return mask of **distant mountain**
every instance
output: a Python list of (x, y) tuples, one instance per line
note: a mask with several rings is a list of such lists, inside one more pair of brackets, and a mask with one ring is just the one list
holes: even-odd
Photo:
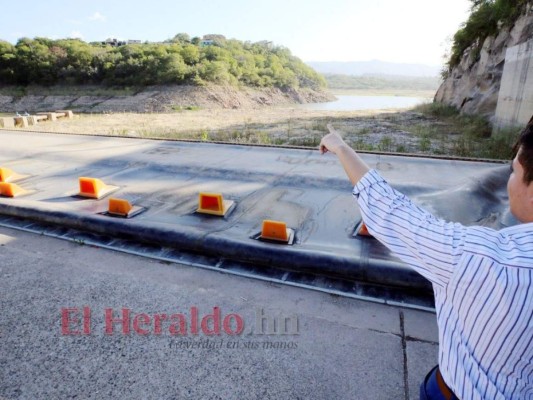
[(371, 61), (353, 62), (305, 62), (318, 72), (324, 74), (362, 75), (395, 75), (425, 77), (435, 77), (440, 75), (441, 67), (419, 64), (395, 63), (376, 60)]

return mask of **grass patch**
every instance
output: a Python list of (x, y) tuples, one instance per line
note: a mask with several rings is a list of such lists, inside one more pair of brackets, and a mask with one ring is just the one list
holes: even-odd
[(304, 137), (294, 138), (289, 141), (286, 143), (278, 143), (281, 144), (287, 144), (293, 146), (297, 146), (310, 147), (315, 148), (319, 146), (322, 136), (318, 135), (314, 135), (310, 137)]
[[(507, 159), (512, 158), (512, 149), (521, 129), (511, 129), (493, 133), (490, 123), (482, 116), (460, 114), (456, 108), (439, 103), (417, 105), (414, 110), (434, 119), (431, 123), (426, 122), (400, 127), (404, 130), (419, 136), (419, 151), (424, 152), (431, 152), (435, 154), (476, 158)], [(436, 149), (431, 148), (434, 140), (440, 140), (440, 146)]]
[(421, 152), (429, 152), (431, 149), (431, 139), (427, 136), (422, 136), (419, 141), (418, 145)]
[(280, 145), (294, 145), (316, 149), (321, 139), (327, 132), (327, 124), (331, 123), (342, 135), (350, 146), (357, 150), (393, 152), (448, 156), (461, 156), (473, 158), (511, 159), (512, 147), (520, 130), (509, 130), (491, 133), (487, 121), (479, 117), (460, 115), (455, 109), (437, 104), (424, 104), (411, 111), (376, 113), (368, 113), (313, 111), (277, 108), (254, 110), (217, 110), (201, 109), (194, 112), (177, 112), (146, 114), (137, 113), (87, 114), (76, 115), (74, 119), (40, 124), (31, 129), (49, 132), (66, 132), (86, 134), (95, 133), (146, 138), (191, 139), (207, 142), (226, 142), (238, 144)]
[(173, 111), (179, 112), (186, 111), (199, 111), (201, 107), (192, 105), (186, 106), (175, 105), (171, 107)]
[(396, 147), (395, 143), (392, 137), (386, 136), (381, 139), (377, 147), (379, 151), (390, 152), (394, 151)]
[(357, 139), (352, 145), (352, 149), (353, 147), (357, 152), (357, 150), (362, 151), (373, 151), (377, 150), (373, 143), (369, 143), (361, 139)]
[(438, 118), (444, 118), (455, 117), (459, 115), (459, 111), (455, 107), (441, 103), (435, 102), (429, 103), (424, 103), (414, 107), (414, 111), (415, 111)]
[(407, 148), (406, 146), (402, 144), (398, 144), (396, 147), (396, 148), (395, 152), (400, 153), (404, 153), (408, 152)]

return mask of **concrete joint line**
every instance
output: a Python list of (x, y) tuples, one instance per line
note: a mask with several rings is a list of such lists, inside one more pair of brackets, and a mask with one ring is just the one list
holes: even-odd
[(410, 399), (408, 379), (407, 355), (406, 344), (405, 326), (404, 319), (404, 314), (402, 310), (400, 310), (399, 313), (400, 324), (401, 338), (403, 357), (404, 382), (404, 392), (405, 400), (409, 400)]

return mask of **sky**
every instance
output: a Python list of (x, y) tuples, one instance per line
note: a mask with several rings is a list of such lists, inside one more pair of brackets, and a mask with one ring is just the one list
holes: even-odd
[(163, 41), (181, 32), (188, 33), (191, 37), (214, 33), (244, 41), (256, 41), (267, 40), (290, 49), (293, 54), (305, 61), (362, 61), (377, 60), (401, 63), (416, 63), (437, 66), (445, 63), (444, 56), (449, 50), (454, 33), (468, 17), (471, 2), (467, 0), (226, 0), (159, 0), (146, 1), (134, 0), (57, 0), (11, 1), (3, 0), (0, 39), (13, 43), (23, 37), (45, 37), (53, 39), (76, 37), (88, 42), (114, 38), (126, 40)]

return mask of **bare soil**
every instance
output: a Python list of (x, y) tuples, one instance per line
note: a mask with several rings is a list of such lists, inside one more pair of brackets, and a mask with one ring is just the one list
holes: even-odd
[(371, 150), (411, 152), (420, 152), (420, 141), (424, 139), (409, 130), (409, 126), (429, 125), (438, 122), (420, 113), (406, 110), (324, 111), (307, 110), (291, 107), (264, 107), (260, 109), (214, 109), (186, 110), (170, 113), (128, 113), (78, 114), (71, 120), (63, 119), (53, 122), (42, 122), (28, 130), (47, 132), (108, 135), (147, 138), (185, 139), (253, 144), (311, 146), (318, 146), (321, 137), (327, 132), (326, 125), (331, 122), (344, 136), (353, 147), (363, 150)]
[[(474, 127), (476, 132), (465, 134), (469, 127), (463, 126), (452, 119), (438, 118), (422, 109), (404, 109), (347, 111), (311, 110), (300, 108), (294, 105), (295, 97), (288, 101), (287, 94), (273, 93), (261, 104), (256, 96), (258, 92), (251, 93), (225, 91), (221, 87), (212, 90), (201, 91), (196, 90), (189, 93), (165, 92), (169, 97), (164, 102), (167, 112), (123, 112), (109, 111), (94, 113), (75, 113), (75, 119), (63, 119), (53, 122), (42, 122), (27, 129), (34, 131), (148, 138), (180, 139), (229, 143), (316, 147), (327, 130), (326, 125), (330, 122), (341, 132), (348, 143), (357, 150), (489, 158), (506, 158), (507, 153), (500, 155), (500, 149), (506, 150), (512, 138), (504, 140), (476, 136), (478, 128)], [(325, 101), (315, 93), (307, 93), (308, 97), (301, 98), (298, 102)], [(122, 96), (111, 96), (114, 101)], [(301, 92), (293, 96), (304, 96)]]
[(304, 88), (296, 89), (258, 88), (211, 85), (198, 87), (194, 86), (182, 85), (178, 86), (162, 86), (148, 87), (138, 91), (130, 89), (121, 93), (109, 89), (110, 96), (101, 88), (78, 86), (70, 87), (32, 88), (1, 88), (0, 93), (0, 112), (26, 112), (33, 113), (41, 111), (48, 111), (69, 109), (79, 113), (154, 112), (169, 112), (182, 109), (200, 108), (205, 109), (256, 109), (268, 106), (321, 102), (334, 100), (334, 96), (329, 91)]

